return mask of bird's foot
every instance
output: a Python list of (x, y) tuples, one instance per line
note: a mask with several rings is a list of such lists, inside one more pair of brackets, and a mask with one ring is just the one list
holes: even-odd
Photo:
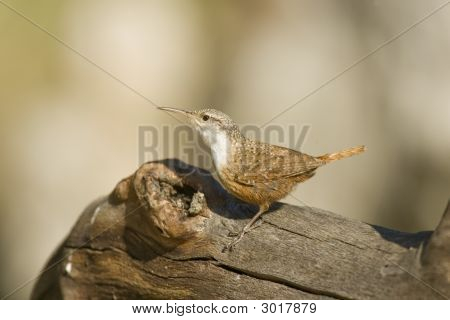
[(243, 237), (245, 233), (243, 229), (234, 239), (223, 248), (222, 252), (231, 251), (229, 252), (233, 251), (235, 245), (239, 242), (240, 242)]
[(251, 231), (261, 226), (263, 222), (262, 220), (258, 220), (255, 224), (248, 228), (244, 227), (240, 232), (233, 231), (229, 231), (228, 236), (229, 237), (237, 237), (241, 235), (242, 233), (246, 233)]
[(229, 232), (228, 236), (231, 237), (236, 237), (229, 244), (224, 247), (223, 252), (228, 251), (232, 251), (235, 245), (242, 240), (243, 236), (247, 233), (257, 228), (262, 225), (263, 221), (261, 220), (260, 220), (256, 222), (256, 223), (249, 227), (246, 226), (238, 233), (231, 231)]

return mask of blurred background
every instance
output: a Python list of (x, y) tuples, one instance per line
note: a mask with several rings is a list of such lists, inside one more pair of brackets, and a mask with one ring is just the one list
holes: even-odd
[[(37, 275), (52, 252), (68, 233), (84, 207), (96, 198), (109, 192), (120, 179), (132, 173), (139, 166), (138, 127), (144, 125), (177, 124), (174, 120), (143, 98), (38, 28), (36, 24), (158, 105), (191, 108), (213, 107), (228, 113), (239, 123), (261, 126), (271, 120), (270, 124), (311, 126), (301, 150), (313, 154), (322, 154), (361, 144), (367, 145), (370, 149), (363, 155), (322, 168), (315, 178), (300, 186), (284, 201), (299, 205), (304, 203), (370, 223), (412, 232), (436, 228), (450, 194), (450, 40), (450, 6), (445, 7), (328, 84), (288, 111), (272, 120), (278, 114), (390, 39), (398, 35), (445, 2), (436, 0), (254, 1), (166, 1), (121, 1), (1, 0), (0, 5), (0, 222), (0, 296), (3, 297)], [(28, 298), (33, 284), (29, 283), (8, 298)]]

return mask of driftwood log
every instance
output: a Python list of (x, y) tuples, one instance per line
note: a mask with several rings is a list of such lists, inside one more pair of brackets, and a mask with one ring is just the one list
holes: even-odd
[(315, 208), (294, 206), (278, 203), (264, 216), (262, 225), (245, 236), (233, 251), (223, 251), (224, 246), (230, 241), (229, 233), (240, 229), (257, 210), (229, 195), (208, 172), (188, 165), (178, 160), (167, 160), (144, 164), (131, 176), (120, 181), (111, 194), (92, 203), (83, 213), (67, 238), (48, 262), (32, 293), (33, 299), (294, 299), (447, 299), (450, 295), (450, 205), (435, 232), (406, 233), (364, 223)]

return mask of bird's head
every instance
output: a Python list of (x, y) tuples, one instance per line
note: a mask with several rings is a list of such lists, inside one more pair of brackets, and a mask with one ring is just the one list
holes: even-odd
[(225, 135), (228, 137), (233, 134), (239, 133), (238, 126), (229, 116), (222, 112), (214, 109), (203, 109), (194, 111), (190, 111), (164, 107), (160, 107), (159, 109), (170, 112), (183, 114), (200, 134), (204, 141), (208, 146), (212, 146), (219, 139)]

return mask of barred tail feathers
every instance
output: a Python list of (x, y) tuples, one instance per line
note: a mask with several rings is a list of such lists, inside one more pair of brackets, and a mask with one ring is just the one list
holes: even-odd
[(359, 147), (355, 147), (351, 148), (338, 152), (327, 154), (318, 157), (316, 158), (323, 161), (326, 163), (332, 162), (333, 161), (342, 159), (356, 155), (366, 151), (367, 148), (364, 146), (357, 146)]

